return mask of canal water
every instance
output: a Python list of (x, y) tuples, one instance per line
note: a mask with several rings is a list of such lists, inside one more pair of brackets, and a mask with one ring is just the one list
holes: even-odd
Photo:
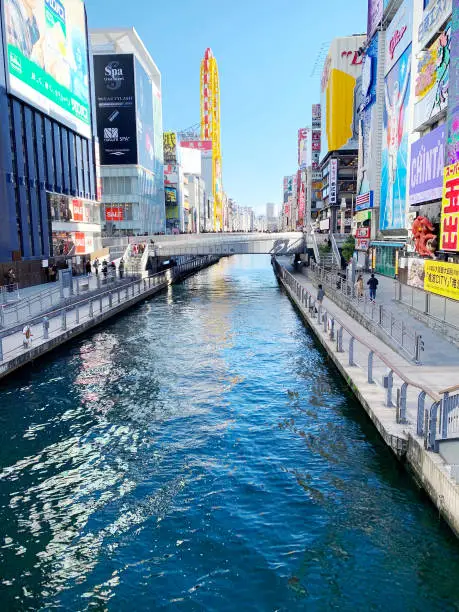
[(327, 610), (459, 610), (459, 545), (390, 453), (277, 284), (267, 256), (241, 256), (225, 260), (65, 347), (0, 386), (0, 582), (2, 610), (257, 610), (264, 611)]

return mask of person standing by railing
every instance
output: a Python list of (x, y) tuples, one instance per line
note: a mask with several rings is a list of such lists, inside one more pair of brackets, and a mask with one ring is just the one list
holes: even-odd
[(370, 300), (374, 302), (376, 297), (377, 285), (378, 287), (379, 282), (375, 277), (374, 273), (372, 273), (370, 278), (367, 282), (368, 287), (369, 285)]
[(359, 274), (357, 279), (355, 283), (355, 289), (358, 300), (362, 299), (364, 295), (364, 289), (363, 278), (361, 274)]

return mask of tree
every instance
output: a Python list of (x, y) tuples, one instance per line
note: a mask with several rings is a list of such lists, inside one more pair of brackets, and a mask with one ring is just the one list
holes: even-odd
[(355, 250), (355, 238), (351, 235), (347, 237), (347, 238), (343, 245), (342, 249), (342, 253), (343, 257), (347, 264), (352, 257)]

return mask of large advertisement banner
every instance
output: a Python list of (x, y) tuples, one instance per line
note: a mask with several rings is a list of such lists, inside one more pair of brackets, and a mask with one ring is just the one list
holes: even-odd
[(455, 300), (459, 300), (459, 264), (444, 262), (426, 260), (425, 263), (424, 290)]
[(410, 86), (411, 44), (404, 52), (385, 79), (385, 103), (384, 114), (381, 189), (380, 218), (380, 230), (405, 228), (406, 220), (406, 201), (408, 138), (408, 131), (407, 127), (408, 119), (407, 112)]
[(418, 39), (421, 46), (425, 46), (427, 44), (448, 18), (452, 10), (452, 0), (431, 0), (428, 2), (424, 2), (425, 8), (420, 26), (418, 30)]
[(384, 0), (368, 0), (367, 27), (367, 35), (368, 39), (371, 39), (381, 21), (383, 15), (384, 7)]
[(310, 128), (302, 128), (298, 130), (298, 166), (301, 170), (309, 166), (311, 162), (310, 161), (311, 156), (310, 153), (311, 149), (310, 140)]
[(421, 53), (418, 58), (418, 72), (417, 70), (415, 93), (416, 97), (414, 109), (414, 127), (417, 128), (448, 107), (448, 103), (451, 25), (449, 23), (445, 30), (430, 47)]
[(459, 162), (448, 166), (444, 170), (444, 179), (441, 218), (441, 238), (440, 249), (447, 251), (459, 251)]
[(134, 74), (134, 56), (130, 54), (94, 55), (94, 73), (97, 128), (100, 150), (100, 164), (107, 165), (137, 164), (138, 160), (137, 149), (136, 117), (136, 108)]
[(385, 73), (387, 75), (398, 61), (403, 53), (412, 42), (412, 0), (404, 0), (388, 27), (386, 33), (386, 45), (385, 56), (386, 60)]
[(164, 163), (169, 164), (177, 164), (177, 137), (175, 132), (164, 132), (163, 135)]
[(87, 138), (91, 138), (91, 125), (89, 91), (86, 34), (86, 24), (83, 0), (5, 0), (3, 4), (7, 55), (8, 86), (10, 92), (55, 118)]
[(410, 205), (414, 205), (431, 200), (441, 198), (443, 189), (444, 150), (445, 142), (445, 125), (442, 125), (424, 136), (411, 145), (410, 170), (410, 177), (409, 200)]
[(362, 70), (361, 85), (361, 96), (359, 108), (359, 147), (357, 181), (357, 194), (367, 194), (377, 183), (378, 161), (378, 151), (374, 143), (378, 130), (376, 109), (375, 105), (376, 95), (377, 73), (378, 39), (378, 35), (375, 35), (370, 42), (367, 49)]
[(135, 59), (136, 99), (137, 138), (138, 152), (138, 163), (153, 173), (155, 169), (155, 152), (154, 141), (155, 137), (154, 126), (153, 92), (152, 81), (137, 59)]
[(363, 59), (359, 51), (366, 40), (366, 36), (353, 36), (334, 39), (331, 44), (328, 55), (325, 61), (321, 81), (321, 104), (322, 114), (321, 135), (322, 139), (321, 154), (323, 158), (329, 151), (358, 149), (358, 108), (360, 100), (360, 94), (358, 86), (358, 78), (361, 74)]
[(446, 163), (450, 165), (459, 161), (459, 123), (458, 119), (459, 115), (459, 0), (453, 0), (452, 5), (452, 24), (450, 50), (451, 54), (450, 79), (449, 84), (448, 107), (447, 115), (448, 131), (446, 151)]

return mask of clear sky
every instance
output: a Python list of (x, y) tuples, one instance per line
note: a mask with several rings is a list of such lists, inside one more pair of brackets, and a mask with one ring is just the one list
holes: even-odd
[(162, 73), (163, 95), (163, 120), (165, 130), (181, 130), (200, 121), (199, 78), (200, 62), (206, 47), (211, 46), (219, 66), (221, 98), (223, 180), (224, 190), (240, 204), (252, 206), (262, 213), (267, 201), (280, 203), (282, 195), (282, 177), (296, 171), (297, 159), (296, 142), (298, 128), (310, 125), (311, 104), (319, 101), (320, 69), (314, 79), (310, 75), (322, 46), (337, 37), (366, 31), (366, 0), (86, 0), (89, 27), (135, 27)]

